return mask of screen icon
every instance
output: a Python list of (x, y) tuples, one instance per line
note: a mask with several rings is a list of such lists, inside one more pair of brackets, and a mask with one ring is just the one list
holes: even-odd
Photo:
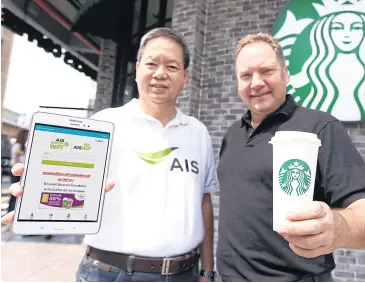
[(54, 214), (49, 214), (49, 219), (52, 219), (53, 215)]
[(85, 220), (87, 220), (87, 214), (85, 214), (84, 219)]
[(33, 213), (31, 213), (29, 218), (32, 219), (33, 219), (33, 215), (34, 217)]
[(67, 220), (71, 219), (70, 218), (70, 214), (67, 214)]

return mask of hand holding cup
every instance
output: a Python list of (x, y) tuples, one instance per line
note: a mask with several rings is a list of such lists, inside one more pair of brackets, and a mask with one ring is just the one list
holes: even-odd
[(331, 253), (340, 246), (341, 238), (341, 230), (343, 218), (339, 213), (331, 209), (326, 203), (314, 201), (298, 207), (294, 210), (287, 213), (286, 217), (288, 221), (277, 228), (277, 232), (285, 238), (289, 242), (289, 246), (297, 255), (308, 258), (318, 257), (318, 256)]

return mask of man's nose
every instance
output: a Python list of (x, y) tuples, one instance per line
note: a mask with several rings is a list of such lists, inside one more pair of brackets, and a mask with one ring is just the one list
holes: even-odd
[(153, 75), (155, 77), (153, 78), (161, 79), (165, 79), (167, 75), (164, 67), (163, 66), (159, 66), (156, 70)]
[(263, 80), (259, 74), (258, 73), (254, 73), (252, 77), (251, 85), (251, 89), (256, 89), (261, 88), (265, 84)]

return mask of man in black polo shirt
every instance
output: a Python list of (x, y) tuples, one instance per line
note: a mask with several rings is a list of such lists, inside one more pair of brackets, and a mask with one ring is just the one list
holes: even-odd
[[(236, 68), (239, 94), (249, 109), (242, 119), (234, 123), (227, 132), (222, 143), (218, 173), (220, 185), (220, 214), (217, 259), (218, 271), (224, 281), (331, 281), (330, 271), (335, 267), (332, 252), (337, 248), (365, 248), (365, 164), (340, 121), (328, 114), (298, 106), (290, 95), (286, 95), (286, 87), (289, 78), (282, 50), (276, 41), (270, 35), (260, 34), (247, 36), (239, 41), (237, 48)], [(314, 197), (314, 202), (304, 207), (299, 207), (286, 216), (290, 222), (275, 232), (272, 228), (272, 192), (273, 174), (272, 145), (268, 143), (277, 130), (290, 130), (316, 133), (322, 143), (319, 152)]]

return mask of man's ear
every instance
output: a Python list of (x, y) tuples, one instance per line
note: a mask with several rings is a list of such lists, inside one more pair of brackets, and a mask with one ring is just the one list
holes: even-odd
[(288, 68), (286, 66), (283, 71), (284, 73), (286, 85), (288, 85), (290, 80)]
[(184, 72), (184, 84), (183, 88), (185, 88), (187, 84), (188, 78), (188, 69), (185, 69)]
[(137, 83), (137, 76), (138, 72), (137, 72), (140, 65), (139, 61), (136, 62), (136, 68), (135, 66), (136, 71), (135, 80)]

